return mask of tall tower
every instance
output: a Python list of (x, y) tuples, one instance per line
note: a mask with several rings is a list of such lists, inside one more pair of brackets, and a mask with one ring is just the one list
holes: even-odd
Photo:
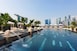
[(73, 21), (74, 22), (76, 22), (76, 18), (74, 16)]
[(65, 15), (65, 20), (66, 22), (67, 18)]
[(61, 18), (59, 18), (59, 24), (61, 24)]
[(56, 23), (58, 26), (58, 19), (56, 19)]
[(19, 23), (21, 20), (21, 16), (17, 15), (19, 14), (13, 14), (17, 16), (18, 20)]
[(46, 25), (49, 29), (51, 23), (51, 19), (46, 19), (45, 22), (45, 27)]
[(45, 20), (45, 25), (48, 24), (48, 19)]
[(68, 19), (68, 27), (71, 23), (71, 16), (69, 14)]
[(68, 21), (66, 16), (65, 15), (64, 25), (67, 26), (68, 26)]
[(49, 26), (51, 23), (51, 19), (49, 19)]

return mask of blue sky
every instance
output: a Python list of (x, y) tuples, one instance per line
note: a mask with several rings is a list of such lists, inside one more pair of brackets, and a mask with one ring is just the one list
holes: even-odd
[(55, 19), (60, 17), (63, 18), (66, 16), (70, 15), (75, 16), (77, 15), (77, 0), (0, 0), (0, 12), (4, 12), (2, 13), (7, 12), (11, 14), (18, 14), (22, 16), (27, 17), (30, 19), (34, 19), (42, 21), (43, 25), (44, 24), (44, 20), (47, 19), (47, 18), (53, 20), (51, 21), (53, 25), (54, 23), (55, 25), (56, 20), (55, 22)]

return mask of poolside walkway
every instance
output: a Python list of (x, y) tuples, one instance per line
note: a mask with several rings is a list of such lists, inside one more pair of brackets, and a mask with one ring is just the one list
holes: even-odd
[[(8, 37), (9, 42), (10, 43), (19, 39), (17, 36), (20, 36), (18, 37), (22, 38), (26, 36), (30, 35), (28, 31), (25, 30), (21, 31), (23, 30), (20, 30), (16, 31), (14, 33), (12, 32), (11, 31)], [(8, 42), (6, 40), (7, 36), (4, 36), (4, 34), (1, 34), (0, 40), (1, 39), (0, 42), (0, 47), (4, 45), (8, 44)], [(32, 33), (42, 30), (42, 29), (34, 31)], [(1, 37), (2, 37), (3, 38), (1, 38)]]
[(62, 28), (66, 30), (67, 30), (77, 33), (77, 31), (75, 27), (73, 31), (72, 30), (71, 28)]

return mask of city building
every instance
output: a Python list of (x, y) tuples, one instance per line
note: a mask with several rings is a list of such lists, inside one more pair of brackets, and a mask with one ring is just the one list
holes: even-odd
[(65, 15), (65, 18), (62, 23), (63, 23), (64, 26), (70, 26), (71, 24), (71, 18), (70, 14), (67, 18)]
[(46, 19), (45, 21), (45, 25), (50, 25), (51, 23), (51, 19)]
[(46, 28), (50, 27), (51, 23), (51, 19), (46, 19), (45, 22), (45, 26)]
[(57, 25), (62, 24), (62, 22), (61, 18), (57, 18), (59, 19), (56, 19), (56, 23)]

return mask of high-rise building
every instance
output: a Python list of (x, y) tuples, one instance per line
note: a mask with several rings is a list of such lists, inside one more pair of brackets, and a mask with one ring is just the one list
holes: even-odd
[(45, 22), (45, 24), (48, 24), (48, 19), (46, 19)]
[(17, 14), (15, 14), (17, 17), (18, 22), (22, 21), (21, 20), (21, 16), (20, 16)]
[(59, 18), (59, 24), (61, 24), (61, 18)]
[(62, 24), (61, 18), (57, 18), (59, 19), (56, 19), (56, 23), (57, 25)]
[(46, 19), (45, 22), (46, 25), (50, 25), (51, 23), (51, 19)]
[(49, 19), (49, 26), (51, 23), (51, 19)]
[(71, 16), (69, 14), (68, 19), (68, 27), (71, 23)]
[(56, 19), (56, 23), (58, 26), (58, 19)]
[(65, 15), (65, 20), (63, 21), (63, 25), (67, 26), (71, 25), (71, 16), (69, 14), (68, 19)]
[(75, 17), (71, 20), (74, 22), (76, 22), (76, 18)]
[(67, 18), (65, 15), (65, 20), (66, 22)]
[(18, 16), (18, 23), (20, 20), (20, 16)]
[(66, 16), (65, 17), (65, 18), (63, 22), (64, 27), (65, 26), (68, 26), (68, 20)]

